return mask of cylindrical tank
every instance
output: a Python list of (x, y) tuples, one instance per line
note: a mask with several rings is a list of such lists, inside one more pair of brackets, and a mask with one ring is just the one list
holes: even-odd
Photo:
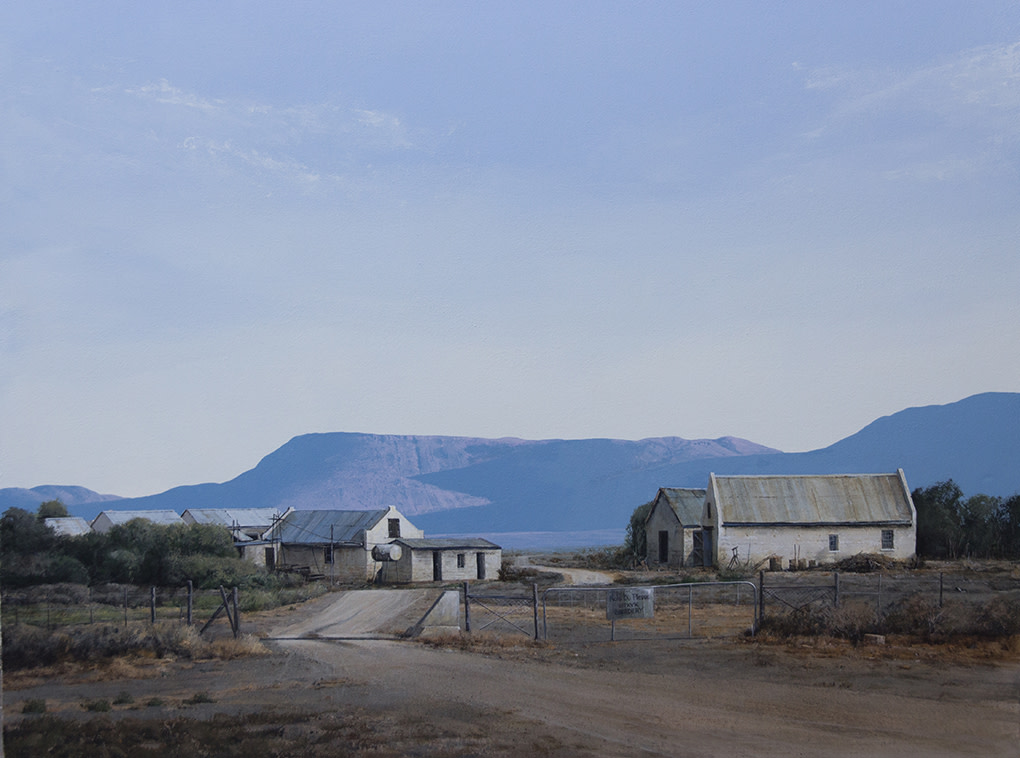
[(372, 556), (375, 561), (399, 561), (402, 555), (402, 547), (398, 544), (392, 543), (375, 545), (372, 550)]

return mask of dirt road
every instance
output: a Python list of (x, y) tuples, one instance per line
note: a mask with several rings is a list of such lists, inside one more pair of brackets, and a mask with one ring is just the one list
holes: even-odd
[[(462, 651), (453, 639), (444, 647), (381, 639), (329, 641), (315, 637), (377, 636), (403, 624), (430, 595), (380, 591), (335, 595), (263, 618), (261, 629), (280, 639), (268, 643), (274, 653), (267, 658), (164, 665), (157, 679), (82, 683), (48, 682), (5, 693), (12, 722), (22, 718), (19, 704), (30, 698), (45, 698), (51, 713), (74, 718), (92, 718), (78, 706), (83, 698), (110, 697), (128, 690), (139, 703), (157, 693), (166, 703), (161, 711), (136, 710), (112, 713), (117, 718), (167, 718), (168, 711), (206, 720), (216, 714), (281, 712), (280, 718), (326, 726), (339, 715), (357, 714), (376, 735), (384, 735), (389, 751), (371, 755), (417, 755), (708, 756), (1017, 756), (1020, 743), (1020, 665), (1016, 661), (974, 664), (949, 663), (927, 649), (888, 657), (866, 648), (800, 649), (725, 640), (697, 640), (590, 644), (573, 647), (534, 646), (522, 637), (517, 642), (473, 642), (475, 651)], [(211, 692), (215, 703), (177, 707), (197, 691)]]

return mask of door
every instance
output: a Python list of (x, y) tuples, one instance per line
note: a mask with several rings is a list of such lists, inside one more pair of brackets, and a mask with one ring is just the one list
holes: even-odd
[(485, 554), (481, 552), (476, 554), (477, 574), (477, 580), (483, 580), (486, 578), (485, 563)]
[(705, 527), (702, 531), (703, 536), (702, 539), (703, 566), (710, 567), (714, 565), (714, 536), (712, 527)]
[(669, 544), (668, 531), (664, 530), (660, 530), (658, 533), (658, 561), (660, 564), (664, 564), (668, 563), (669, 557)]
[(432, 555), (433, 561), (433, 581), (442, 581), (442, 555), (441, 551), (433, 551)]
[(272, 547), (266, 547), (265, 550), (265, 563), (267, 570), (272, 571), (275, 569), (275, 549)]

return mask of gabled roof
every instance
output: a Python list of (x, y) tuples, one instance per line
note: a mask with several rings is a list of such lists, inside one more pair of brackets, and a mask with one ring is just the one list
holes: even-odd
[(270, 529), (263, 534), (263, 539), (279, 541), (288, 544), (329, 544), (331, 540), (335, 543), (360, 543), (362, 531), (374, 527), (389, 512), (387, 508), (373, 510), (293, 510), (288, 513)]
[(501, 549), (499, 545), (482, 538), (399, 538), (392, 541), (414, 549), (448, 550), (455, 549)]
[(281, 510), (274, 508), (238, 508), (216, 509), (192, 509), (188, 508), (181, 517), (187, 522), (189, 515), (193, 523), (245, 528), (256, 527), (269, 527), (281, 514)]
[(167, 525), (183, 523), (180, 517), (174, 510), (108, 510), (100, 513), (92, 522), (94, 526), (104, 515), (112, 525), (121, 525), (137, 518), (144, 519), (156, 524)]
[(44, 523), (48, 527), (58, 536), (77, 536), (89, 533), (91, 530), (90, 524), (84, 519), (80, 517), (52, 517), (44, 519)]
[(688, 488), (660, 488), (655, 499), (655, 504), (646, 518), (646, 523), (660, 503), (664, 501), (671, 509), (683, 526), (700, 526), (703, 505), (706, 494), (706, 489)]
[(833, 524), (848, 525), (911, 525), (914, 521), (914, 510), (905, 479), (901, 470), (892, 474), (865, 474), (802, 476), (710, 476), (710, 487), (713, 491), (721, 522), (730, 525), (758, 525), (762, 524), (789, 525)]

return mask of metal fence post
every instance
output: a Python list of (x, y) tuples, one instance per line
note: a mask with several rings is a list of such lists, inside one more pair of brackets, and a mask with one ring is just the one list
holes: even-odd
[(233, 630), (235, 639), (239, 636), (240, 630), (239, 604), (238, 601), (238, 588), (235, 586), (232, 593), (233, 617), (234, 628)]
[(943, 597), (944, 581), (944, 577), (943, 572), (940, 572), (939, 577), (939, 608), (941, 609), (943, 606)]
[(835, 570), (834, 575), (834, 607), (838, 608), (840, 605), (840, 591), (839, 572)]
[(471, 632), (470, 615), (470, 603), (469, 586), (467, 581), (463, 581), (464, 602), (465, 614), (465, 632)]
[(189, 627), (193, 624), (193, 596), (194, 594), (193, 581), (189, 579), (187, 583), (188, 588), (187, 603), (187, 609), (186, 622)]

